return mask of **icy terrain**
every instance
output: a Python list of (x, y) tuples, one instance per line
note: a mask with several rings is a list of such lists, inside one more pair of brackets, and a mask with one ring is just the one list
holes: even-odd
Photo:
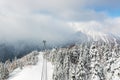
[[(24, 67), (21, 71), (19, 68), (14, 71), (14, 72), (10, 74), (10, 78), (7, 80), (41, 80), (41, 76), (43, 63), (43, 55), (42, 57), (43, 53), (41, 52), (40, 51), (39, 57), (39, 61), (37, 65), (33, 66), (28, 66)], [(48, 75), (48, 80), (52, 80), (53, 67), (51, 63), (49, 62), (47, 63)]]

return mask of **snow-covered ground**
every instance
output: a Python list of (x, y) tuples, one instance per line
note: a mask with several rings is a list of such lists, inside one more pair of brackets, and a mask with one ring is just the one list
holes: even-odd
[[(14, 72), (10, 74), (10, 78), (7, 80), (41, 80), (41, 76), (43, 63), (43, 59), (42, 52), (40, 52), (39, 57), (39, 61), (37, 65), (33, 66), (27, 66), (22, 69), (23, 70), (17, 69), (14, 71), (12, 71)], [(48, 74), (47, 77), (48, 75), (48, 80), (52, 80), (53, 67), (51, 63), (49, 61), (47, 64), (47, 71), (48, 69), (47, 74)]]

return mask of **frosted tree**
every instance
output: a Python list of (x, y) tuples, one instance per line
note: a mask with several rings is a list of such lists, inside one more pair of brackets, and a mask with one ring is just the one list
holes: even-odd
[(88, 76), (91, 76), (90, 80), (105, 80), (104, 74), (103, 71), (103, 67), (102, 67), (100, 62), (101, 58), (100, 59), (100, 54), (96, 45), (97, 44), (93, 45), (92, 45), (90, 49), (90, 53), (91, 59), (90, 68), (91, 66), (90, 73), (92, 73)]
[(4, 80), (8, 78), (9, 76), (9, 72), (5, 65), (3, 64), (5, 63), (0, 63), (0, 80)]
[(70, 48), (61, 48), (56, 50), (56, 49), (49, 52), (49, 55), (51, 59), (48, 59), (53, 63), (54, 67), (53, 80), (120, 80), (120, 55), (119, 57), (120, 51), (120, 47), (109, 43), (101, 42), (95, 42), (91, 44), (90, 42), (89, 44), (87, 43), (81, 44), (76, 46), (76, 45)]

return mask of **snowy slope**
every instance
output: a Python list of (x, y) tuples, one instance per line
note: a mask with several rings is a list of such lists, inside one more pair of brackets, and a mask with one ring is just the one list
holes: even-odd
[[(22, 69), (24, 70), (17, 69), (12, 73), (11, 74), (9, 79), (7, 80), (41, 80), (42, 67), (43, 63), (43, 59), (42, 52), (40, 52), (39, 57), (39, 61), (37, 65), (35, 66), (27, 66), (24, 68)], [(48, 75), (48, 80), (52, 80), (52, 76), (53, 68), (52, 64), (49, 62), (47, 63)]]

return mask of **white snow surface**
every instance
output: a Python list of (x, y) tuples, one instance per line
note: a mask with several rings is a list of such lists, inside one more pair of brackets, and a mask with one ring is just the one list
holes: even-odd
[[(7, 80), (41, 80), (42, 69), (43, 63), (43, 55), (42, 57), (43, 53), (41, 51), (39, 55), (38, 58), (39, 56), (39, 61), (37, 65), (33, 66), (28, 66), (24, 67), (21, 71), (19, 68), (14, 71), (12, 71), (14, 72), (10, 74), (10, 78)], [(48, 80), (52, 80), (53, 67), (51, 63), (49, 62), (47, 62), (47, 69), (48, 71), (47, 72)]]

